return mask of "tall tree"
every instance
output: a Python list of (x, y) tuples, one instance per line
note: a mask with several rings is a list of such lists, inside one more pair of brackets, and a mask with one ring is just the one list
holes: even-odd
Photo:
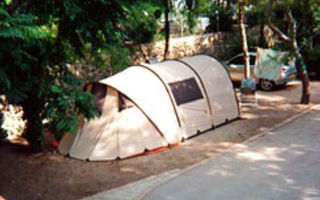
[(164, 7), (165, 23), (165, 29), (164, 27), (165, 33), (165, 43), (164, 56), (164, 60), (168, 59), (167, 58), (167, 56), (169, 49), (170, 32), (170, 21), (169, 16), (172, 5), (170, 4), (172, 4), (171, 0), (162, 0), (163, 2)]
[[(24, 111), (24, 117), (27, 121), (25, 133), (24, 134), (30, 144), (32, 151), (37, 152), (42, 150), (43, 127), (42, 120), (48, 117), (52, 120), (52, 128), (58, 131), (72, 131), (76, 125), (76, 115), (82, 113), (89, 118), (94, 116), (94, 108), (91, 102), (92, 98), (90, 94), (81, 92), (77, 88), (77, 81), (67, 69), (65, 64), (62, 65), (60, 56), (63, 55), (59, 50), (63, 51), (62, 47), (56, 44), (57, 33), (49, 24), (38, 24), (35, 22), (41, 20), (30, 13), (24, 13), (21, 9), (25, 6), (20, 2), (15, 2), (12, 4), (7, 4), (1, 3), (0, 12), (0, 60), (1, 66), (0, 70), (2, 86), (0, 89), (0, 94), (5, 94), (10, 103), (22, 106)], [(73, 106), (77, 108), (77, 111), (72, 110)]]
[[(79, 122), (78, 115), (83, 115), (89, 118), (94, 117), (97, 112), (93, 104), (93, 96), (79, 88), (82, 82), (70, 72), (68, 64), (73, 63), (85, 58), (89, 53), (96, 62), (105, 65), (107, 61), (116, 71), (127, 64), (129, 51), (124, 42), (128, 36), (134, 40), (134, 35), (128, 35), (126, 29), (133, 28), (124, 24), (129, 9), (133, 9), (132, 5), (140, 4), (142, 1), (125, 0), (120, 2), (115, 0), (90, 0), (86, 1), (76, 0), (28, 1), (16, 0), (0, 1), (0, 94), (5, 94), (10, 103), (23, 106), (24, 117), (27, 121), (25, 136), (28, 140), (33, 151), (37, 152), (42, 150), (43, 126), (42, 119), (49, 119), (49, 126), (58, 136), (66, 132), (71, 132), (75, 131)], [(137, 23), (138, 26), (145, 23)]]
[[(298, 74), (298, 77), (301, 79), (302, 83), (302, 93), (300, 102), (303, 104), (309, 104), (310, 102), (311, 95), (310, 90), (310, 82), (305, 63), (302, 54), (301, 54), (299, 45), (297, 39), (297, 24), (295, 19), (292, 14), (292, 12), (289, 6), (291, 2), (285, 2), (269, 1), (267, 13), (266, 18), (268, 19), (268, 23), (273, 32), (276, 33), (281, 40), (286, 43), (289, 44), (291, 51), (294, 55), (296, 59), (296, 66)], [(288, 25), (288, 30), (286, 35), (281, 29), (280, 29), (273, 24), (271, 17), (272, 7), (276, 3), (278, 7), (280, 6), (283, 8), (286, 18)]]
[(241, 0), (239, 0), (238, 5), (239, 3), (238, 14), (239, 26), (241, 39), (242, 45), (243, 54), (244, 66), (244, 77), (245, 79), (249, 79), (250, 77), (250, 68), (249, 63), (248, 46), (247, 41), (246, 30), (244, 22), (244, 8), (245, 2)]

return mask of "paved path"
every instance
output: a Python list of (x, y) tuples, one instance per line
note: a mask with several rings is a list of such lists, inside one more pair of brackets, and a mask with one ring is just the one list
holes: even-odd
[[(170, 173), (170, 177), (164, 175), (160, 175), (157, 180), (148, 185), (148, 179), (137, 182), (129, 185), (131, 197), (124, 196), (127, 186), (111, 191), (99, 194), (87, 199), (111, 199), (116, 196), (118, 200), (131, 199), (158, 200), (211, 200), (215, 199), (228, 200), (240, 199), (249, 200), (268, 200), (272, 199), (293, 200), (297, 199), (306, 200), (311, 200), (320, 199), (320, 108), (318, 106), (306, 114), (272, 131), (267, 132), (264, 136), (231, 149), (227, 152), (198, 166), (182, 172)], [(141, 185), (146, 186), (141, 190), (137, 190)]]

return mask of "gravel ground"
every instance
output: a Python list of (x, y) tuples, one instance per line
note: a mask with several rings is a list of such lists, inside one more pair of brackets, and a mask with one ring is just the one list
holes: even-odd
[[(301, 92), (301, 87), (299, 82), (293, 82), (286, 86), (275, 91), (269, 92), (257, 91), (259, 107), (243, 107), (241, 119), (235, 121), (211, 131), (199, 135), (188, 140), (176, 147), (165, 151), (115, 162), (86, 162), (68, 158), (62, 156), (55, 151), (51, 145), (52, 137), (49, 133), (46, 136), (46, 151), (38, 154), (29, 154), (25, 146), (16, 144), (5, 144), (0, 147), (0, 198), (9, 199), (76, 199), (94, 194), (109, 189), (113, 188), (153, 175), (166, 171), (176, 169), (182, 169), (216, 155), (221, 151), (237, 143), (239, 143), (276, 124), (308, 108), (311, 105), (302, 105), (298, 104)], [(312, 82), (312, 104), (320, 104), (320, 82)]]

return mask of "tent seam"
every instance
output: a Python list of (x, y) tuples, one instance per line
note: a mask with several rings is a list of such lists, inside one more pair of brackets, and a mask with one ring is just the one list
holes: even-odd
[(233, 90), (234, 95), (237, 103), (238, 113), (238, 117), (242, 116), (241, 115), (241, 113), (240, 106), (238, 96), (237, 96), (235, 88), (233, 83), (232, 82), (231, 76), (229, 72), (224, 66), (221, 62), (218, 61), (215, 57), (206, 55), (204, 54), (198, 54), (199, 56), (203, 56), (208, 57), (212, 59), (212, 58), (221, 65), (224, 70), (227, 74), (231, 83)]
[(179, 62), (186, 66), (193, 71), (193, 72), (198, 78), (203, 89), (204, 93), (206, 97), (207, 102), (210, 114), (211, 119), (213, 124), (214, 124), (213, 113), (213, 111), (211, 107), (210, 102), (206, 88), (202, 80), (202, 79), (196, 70), (190, 65), (184, 61), (183, 61), (179, 59), (175, 60), (173, 60)]
[(148, 70), (154, 74), (161, 82), (166, 90), (170, 99), (172, 106), (174, 110), (179, 127), (182, 127), (180, 119), (178, 114), (177, 109), (173, 100), (172, 96), (168, 87), (166, 83), (161, 77), (161, 76), (154, 71), (155, 70), (150, 69), (147, 65), (141, 64), (137, 66), (140, 67), (141, 67)]
[(126, 94), (125, 92), (121, 91), (115, 87), (112, 86), (108, 84), (102, 83), (104, 84), (108, 87), (109, 87), (117, 91), (122, 93), (123, 94), (124, 94), (129, 97), (132, 102), (145, 116), (156, 129), (159, 133), (161, 137), (163, 137), (165, 141), (169, 144), (170, 144), (167, 140), (166, 138), (160, 129), (156, 124), (143, 110), (134, 100), (127, 95)]

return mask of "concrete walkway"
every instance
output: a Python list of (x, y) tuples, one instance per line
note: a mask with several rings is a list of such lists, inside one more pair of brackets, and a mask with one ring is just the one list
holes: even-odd
[(320, 107), (317, 106), (307, 113), (290, 122), (286, 123), (272, 131), (267, 131), (264, 135), (246, 143), (236, 146), (225, 153), (204, 163), (184, 171), (177, 171), (170, 173), (159, 175), (157, 179), (152, 179), (150, 184), (150, 178), (113, 190), (98, 194), (86, 199), (115, 199), (120, 200), (133, 199), (156, 200), (197, 200), (195, 199), (208, 200), (218, 199), (227, 200), (241, 199), (248, 200), (259, 200), (282, 199), (293, 200), (297, 199), (306, 200), (311, 200), (320, 199)]

